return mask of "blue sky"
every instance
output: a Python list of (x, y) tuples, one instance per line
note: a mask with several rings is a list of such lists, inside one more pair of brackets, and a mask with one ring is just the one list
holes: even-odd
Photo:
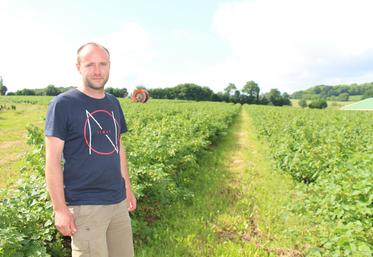
[(174, 86), (181, 83), (193, 83), (209, 87), (216, 92), (221, 91), (230, 83), (235, 83), (238, 88), (242, 88), (246, 81), (255, 80), (264, 92), (274, 87), (289, 93), (315, 85), (324, 84), (361, 83), (373, 81), (373, 36), (371, 32), (373, 0), (257, 0), (235, 1), (222, 0), (186, 1), (115, 0), (111, 1), (81, 0), (50, 1), (44, 0), (0, 0), (0, 73), (9, 91), (15, 91), (22, 88), (40, 88), (52, 84), (59, 86), (78, 86), (81, 80), (75, 68), (76, 48), (89, 41), (96, 41), (105, 45), (111, 52), (112, 70), (107, 86), (125, 87), (131, 91), (136, 85), (143, 85), (149, 88)]

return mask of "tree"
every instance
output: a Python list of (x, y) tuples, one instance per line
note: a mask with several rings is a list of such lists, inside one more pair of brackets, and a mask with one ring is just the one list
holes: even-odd
[(218, 94), (214, 93), (213, 93), (211, 97), (211, 101), (216, 101), (214, 102), (222, 101), (222, 99), (219, 94), (218, 92)]
[(229, 100), (231, 101), (229, 102), (238, 103), (240, 102), (240, 96), (241, 94), (239, 90), (235, 90), (234, 94), (230, 96)]
[(122, 95), (120, 96), (124, 98), (128, 96), (128, 90), (125, 88), (121, 88), (123, 89), (117, 89), (119, 90), (119, 94)]
[(373, 89), (369, 89), (371, 90), (368, 90), (363, 94), (362, 99), (365, 99), (373, 97)]
[(339, 94), (337, 99), (340, 101), (348, 101), (349, 99), (349, 94), (347, 93), (341, 93), (340, 96)]
[[(274, 105), (275, 106), (291, 105), (290, 96), (285, 91), (282, 95), (281, 92), (277, 89), (271, 89), (270, 92), (269, 92), (265, 94), (265, 98), (269, 100), (270, 104)], [(261, 102), (262, 104), (266, 104), (262, 101)]]
[(224, 90), (224, 91), (227, 95), (231, 95), (234, 94), (234, 93), (237, 89), (235, 85), (236, 84), (230, 83), (229, 84)]
[(291, 106), (292, 104), (290, 100), (290, 97), (288, 93), (284, 92), (282, 95), (282, 105), (287, 105)]
[(272, 105), (277, 106), (281, 106), (283, 105), (281, 93), (278, 89), (271, 89), (269, 93), (267, 93), (267, 97), (272, 104)]
[(106, 92), (113, 95), (117, 97), (121, 97), (123, 98), (127, 96), (128, 96), (128, 92), (126, 88), (120, 88), (122, 89), (117, 88), (107, 87), (106, 89), (105, 87), (105, 92)]
[(45, 91), (45, 95), (50, 96), (55, 96), (61, 93), (54, 85), (48, 85)]
[(220, 96), (221, 101), (228, 102), (229, 102), (229, 95), (227, 93), (219, 92), (218, 93), (219, 97)]
[(325, 99), (319, 98), (312, 100), (310, 104), (308, 106), (309, 108), (314, 109), (323, 109), (327, 107), (327, 103)]
[(249, 98), (249, 103), (258, 103), (259, 101), (259, 97), (260, 89), (258, 85), (258, 84), (253, 81), (248, 81), (244, 86), (242, 90), (242, 92), (248, 94)]
[(263, 105), (267, 105), (270, 104), (270, 100), (268, 99), (267, 94), (262, 94), (260, 97), (259, 104)]
[(292, 93), (291, 98), (294, 99), (302, 99), (303, 97), (304, 91), (294, 91), (296, 92)]
[(15, 94), (18, 95), (22, 95), (27, 96), (36, 95), (36, 94), (34, 89), (29, 89), (25, 88), (21, 90), (17, 90)]
[(248, 104), (250, 103), (250, 99), (248, 95), (244, 94), (241, 94), (240, 97), (240, 103), (243, 104)]
[(7, 91), (7, 87), (3, 84), (3, 80), (1, 76), (0, 77), (0, 95), (5, 95)]
[(151, 97), (155, 99), (165, 99), (166, 97), (166, 89), (158, 88), (152, 88), (154, 89), (150, 89), (148, 90), (150, 97)]
[(340, 85), (333, 86), (323, 85), (315, 86), (302, 91), (297, 91), (292, 94), (292, 98), (299, 99), (304, 98), (309, 100), (315, 97), (319, 97), (327, 99), (328, 98), (338, 100), (338, 96), (342, 94), (346, 93), (350, 96), (355, 95), (361, 95), (365, 94), (368, 90), (373, 90), (373, 82), (369, 83), (360, 84)]
[(161, 99), (177, 99), (185, 100), (208, 101), (222, 101), (223, 99), (221, 93), (215, 94), (212, 90), (207, 87), (202, 87), (198, 85), (191, 83), (187, 83), (183, 84), (180, 84), (172, 88), (166, 88), (162, 89), (162, 88), (151, 89), (147, 90), (152, 98)]
[(1, 85), (0, 88), (0, 95), (6, 95), (7, 89), (8, 88), (4, 85)]
[(306, 108), (307, 106), (307, 101), (305, 99), (301, 99), (298, 101), (298, 105), (303, 108)]
[(181, 84), (176, 86), (174, 89), (176, 93), (177, 98), (179, 99), (188, 100), (207, 101), (211, 100), (213, 93), (213, 91), (207, 87), (202, 87), (198, 85), (191, 83), (184, 83), (186, 84)]

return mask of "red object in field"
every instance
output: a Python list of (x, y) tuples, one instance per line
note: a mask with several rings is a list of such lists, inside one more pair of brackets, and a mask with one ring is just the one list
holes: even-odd
[(131, 98), (133, 102), (146, 103), (148, 101), (149, 97), (149, 92), (148, 94), (147, 90), (143, 89), (136, 89), (133, 93)]

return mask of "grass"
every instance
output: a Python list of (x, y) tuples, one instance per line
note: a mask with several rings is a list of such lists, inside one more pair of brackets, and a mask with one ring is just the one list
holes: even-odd
[(0, 111), (0, 156), (3, 156), (0, 160), (0, 188), (3, 188), (17, 178), (17, 173), (24, 164), (24, 155), (30, 148), (27, 144), (27, 133), (26, 126), (29, 124), (33, 124), (42, 128), (44, 122), (42, 118), (46, 115), (47, 105), (31, 104), (15, 104), (12, 102), (7, 102), (7, 97), (0, 97), (0, 104), (4, 104), (8, 105), (12, 104), (16, 105), (16, 110), (6, 110)]
[(231, 183), (234, 179), (233, 175), (229, 170), (230, 158), (225, 155), (232, 152), (236, 146), (235, 131), (237, 131), (237, 126), (235, 126), (213, 151), (208, 153), (200, 159), (201, 167), (196, 172), (192, 189), (195, 195), (192, 202), (179, 201), (169, 206), (162, 210), (161, 220), (157, 221), (153, 226), (148, 240), (135, 243), (136, 256), (269, 256), (266, 252), (256, 248), (254, 243), (242, 239), (246, 232), (250, 233), (250, 227), (248, 221), (251, 213), (251, 209), (249, 205), (242, 206), (244, 210), (240, 213), (240, 217), (244, 217), (246, 223), (241, 223), (238, 219), (234, 206), (236, 206), (236, 200), (242, 193), (236, 182)]
[(360, 101), (362, 99), (363, 95), (352, 95), (350, 96), (349, 97), (349, 102), (358, 101)]
[(135, 241), (136, 256), (300, 256), (305, 247), (303, 243), (307, 233), (293, 233), (293, 231), (304, 231), (306, 224), (298, 217), (292, 217), (285, 209), (286, 204), (291, 201), (293, 185), (291, 178), (283, 175), (273, 173), (269, 160), (265, 159), (265, 150), (254, 134), (247, 113), (243, 110), (226, 137), (221, 140), (216, 148), (201, 158), (201, 166), (196, 172), (193, 188), (195, 196), (191, 202), (180, 201), (164, 208), (160, 219), (153, 224), (148, 239)]
[(245, 115), (245, 127), (248, 132), (246, 140), (247, 145), (244, 149), (246, 158), (251, 162), (247, 170), (248, 176), (252, 178), (250, 181), (250, 189), (248, 196), (253, 199), (255, 212), (259, 226), (262, 231), (262, 240), (264, 244), (278, 255), (287, 253), (287, 256), (298, 256), (307, 251), (308, 244), (314, 242), (313, 237), (315, 228), (310, 217), (302, 217), (296, 216), (289, 211), (288, 207), (298, 200), (296, 184), (289, 175), (274, 170), (271, 159), (268, 156), (269, 149), (264, 141), (259, 140), (249, 116)]

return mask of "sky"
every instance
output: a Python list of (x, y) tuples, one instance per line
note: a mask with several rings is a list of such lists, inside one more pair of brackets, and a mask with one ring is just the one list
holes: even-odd
[(290, 93), (320, 84), (330, 85), (373, 82), (373, 34), (371, 30), (373, 22), (373, 0), (244, 0), (240, 1), (218, 0), (135, 0), (66, 0), (62, 1), (44, 0), (0, 0), (0, 74), (9, 93), (24, 88), (43, 88), (51, 84), (60, 87), (81, 85), (81, 78), (75, 67), (77, 49), (86, 42), (98, 42), (107, 47), (111, 54), (111, 72), (107, 86), (132, 90), (139, 85), (149, 88), (160, 88), (171, 87), (184, 83), (193, 83), (211, 88), (214, 92), (222, 91), (230, 83), (234, 83), (239, 90), (248, 82), (253, 79), (264, 93), (273, 88)]

